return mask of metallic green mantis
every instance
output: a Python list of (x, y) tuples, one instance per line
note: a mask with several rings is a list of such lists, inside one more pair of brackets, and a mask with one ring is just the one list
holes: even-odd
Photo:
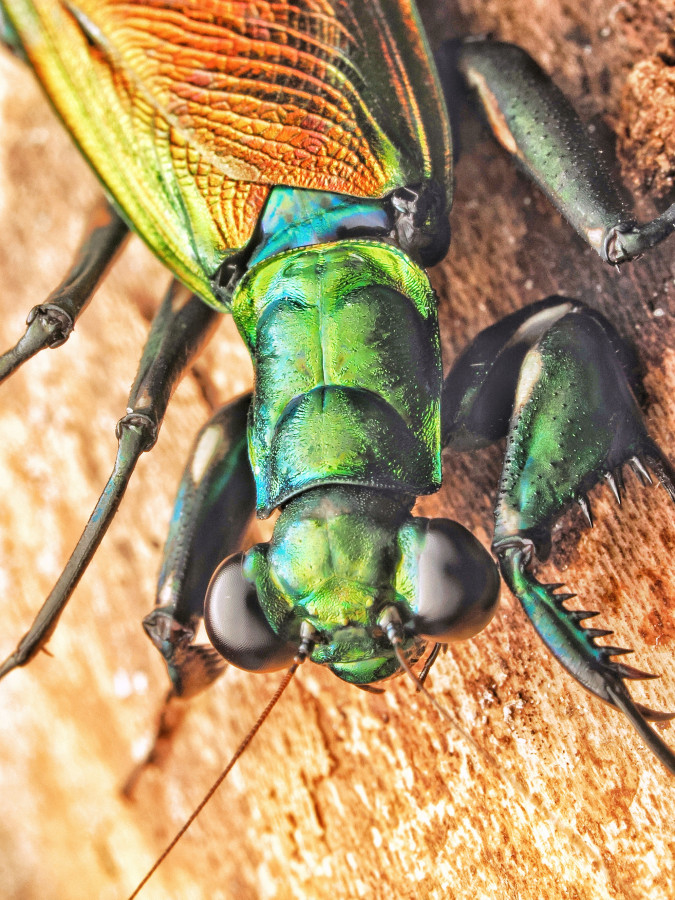
[[(72, 95), (51, 83), (66, 55), (52, 34), (44, 45), (25, 22), (47, 26), (45, 13), (6, 3), (20, 42), (123, 213), (203, 299), (232, 311), (257, 365), (257, 384), (249, 421), (249, 454), (261, 514), (284, 508), (269, 548), (259, 546), (223, 564), (208, 593), (208, 621), (214, 643), (230, 661), (254, 669), (274, 668), (294, 657), (304, 622), (313, 628), (311, 658), (357, 684), (380, 680), (400, 668), (381, 621), (393, 605), (401, 619), (407, 653), (416, 658), (426, 643), (466, 638), (485, 624), (494, 609), (497, 587), (494, 564), (454, 523), (418, 521), (409, 514), (415, 497), (439, 485), (441, 443), (467, 447), (509, 436), (497, 516), (496, 549), (505, 578), (555, 655), (588, 689), (622, 708), (671, 771), (674, 757), (642, 720), (648, 714), (631, 703), (622, 680), (639, 674), (609, 659), (621, 651), (596, 645), (598, 633), (579, 625), (585, 617), (564, 608), (565, 596), (537, 583), (529, 570), (533, 550), (545, 546), (552, 520), (599, 477), (643, 456), (672, 493), (671, 467), (646, 434), (612, 327), (577, 303), (558, 298), (506, 320), (476, 341), (442, 384), (434, 300), (422, 268), (443, 256), (447, 235), (441, 227), (450, 202), (448, 131), (434, 69), (418, 31), (397, 72), (357, 46), (338, 3), (333, 9), (339, 33), (353, 39), (333, 48), (351, 79), (341, 97), (358, 98), (348, 131), (361, 127), (379, 177), (352, 186), (291, 176), (294, 165), (281, 163), (273, 177), (216, 147), (222, 125), (215, 117), (206, 135), (193, 125), (191, 109), (156, 99), (154, 78), (141, 79), (114, 17), (106, 20), (104, 3), (59, 6), (79, 53), (92, 58), (92, 78), (119, 76), (132, 100), (130, 118), (137, 124), (147, 102), (163, 125), (152, 134), (162, 153), (161, 164), (133, 157), (143, 187), (158, 179), (173, 231), (191, 231), (185, 247), (166, 233), (164, 217), (130, 190), (118, 161), (105, 157), (85, 114), (72, 113)], [(467, 44), (460, 54), (460, 68), (478, 92), (497, 136), (594, 248), (613, 263), (629, 258), (670, 233), (673, 211), (642, 228), (634, 227), (570, 109), (530, 60), (506, 45)], [(143, 378), (166, 355), (161, 347), (176, 340), (184, 363), (212, 326), (212, 316), (190, 298), (185, 303), (197, 320), (190, 341), (180, 339), (175, 291), (156, 324), (121, 432), (122, 469), (94, 522), (113, 513), (134, 460), (154, 439), (172, 382)], [(211, 653), (190, 648), (198, 606), (184, 616), (170, 586), (159, 591), (166, 617), (154, 615), (147, 628), (167, 659), (176, 691), (198, 689), (220, 670)], [(101, 535), (96, 530), (46, 615), (3, 670), (25, 663), (49, 636), (65, 600)], [(400, 102), (399, 119), (363, 85), (363, 64), (393, 96), (406, 73), (428, 100), (420, 113), (414, 92)], [(235, 240), (221, 222), (211, 190), (218, 186), (221, 214), (225, 180), (233, 194), (225, 211), (244, 218), (245, 241)], [(375, 17), (379, 4), (349, 6), (351, 18), (389, 44), (391, 36)], [(218, 456), (218, 464), (243, 480), (240, 430), (231, 441), (238, 457)], [(213, 475), (214, 455), (205, 467), (191, 463), (193, 487), (205, 477), (230, 489), (231, 479)], [(390, 22), (416, 21), (408, 3), (391, 4)], [(287, 223), (280, 192), (293, 208), (305, 207), (306, 221)], [(226, 556), (234, 537), (208, 521)], [(212, 88), (230, 60), (226, 54), (211, 71)], [(308, 169), (325, 155), (301, 147)], [(237, 504), (240, 521), (248, 514), (248, 497)], [(262, 77), (245, 97), (257, 102)], [(243, 28), (258, 26), (250, 9)], [(227, 29), (227, 3), (217, 27)], [(194, 9), (182, 11), (192, 27)], [(265, 118), (256, 137), (266, 139)], [(309, 118), (309, 99), (299, 112)]]

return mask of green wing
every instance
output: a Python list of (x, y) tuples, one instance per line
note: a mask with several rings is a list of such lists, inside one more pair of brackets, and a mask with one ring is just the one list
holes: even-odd
[(1, 0), (28, 57), (55, 108), (128, 221), (181, 280), (208, 301), (214, 302), (208, 279), (229, 255), (249, 242), (270, 187), (279, 184), (375, 198), (401, 186), (433, 178), (449, 190), (451, 157), (448, 126), (437, 80), (415, 8), (409, 0), (294, 0), (290, 2), (225, 2), (221, 0)]

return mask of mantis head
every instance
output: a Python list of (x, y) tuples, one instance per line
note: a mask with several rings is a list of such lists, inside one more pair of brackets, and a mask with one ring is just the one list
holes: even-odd
[(400, 666), (382, 623), (384, 611), (395, 607), (404, 626), (404, 652), (413, 661), (421, 656), (428, 641), (446, 643), (471, 637), (483, 629), (494, 615), (499, 593), (499, 575), (492, 558), (472, 534), (456, 522), (411, 516), (411, 499), (359, 487), (329, 485), (313, 489), (290, 500), (276, 523), (272, 540), (227, 558), (216, 570), (206, 595), (205, 622), (212, 644), (227, 661), (248, 671), (270, 671), (290, 666), (300, 645), (302, 624), (307, 622), (313, 634), (311, 660), (329, 667), (340, 679), (363, 686), (398, 673)]

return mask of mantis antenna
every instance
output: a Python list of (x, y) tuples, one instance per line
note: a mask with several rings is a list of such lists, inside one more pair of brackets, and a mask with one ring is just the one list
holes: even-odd
[(128, 900), (134, 900), (152, 876), (183, 836), (204, 808), (226, 778), (238, 760), (244, 753), (282, 695), (291, 681), (297, 670), (311, 651), (312, 639), (305, 636), (302, 640), (297, 654), (292, 664), (285, 674), (274, 694), (248, 733), (241, 742), (225, 768), (217, 778), (198, 805), (129, 897)]

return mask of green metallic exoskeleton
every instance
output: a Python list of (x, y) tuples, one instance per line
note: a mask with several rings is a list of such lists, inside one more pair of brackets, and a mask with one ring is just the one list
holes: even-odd
[[(249, 453), (256, 484), (258, 515), (266, 516), (300, 492), (320, 485), (345, 483), (416, 496), (437, 490), (441, 482), (440, 451), (440, 397), (442, 377), (436, 303), (426, 274), (403, 252), (382, 242), (351, 240), (288, 251), (258, 263), (240, 282), (232, 300), (233, 317), (255, 361), (257, 387), (251, 408)], [(399, 378), (403, 368), (410, 377)]]

